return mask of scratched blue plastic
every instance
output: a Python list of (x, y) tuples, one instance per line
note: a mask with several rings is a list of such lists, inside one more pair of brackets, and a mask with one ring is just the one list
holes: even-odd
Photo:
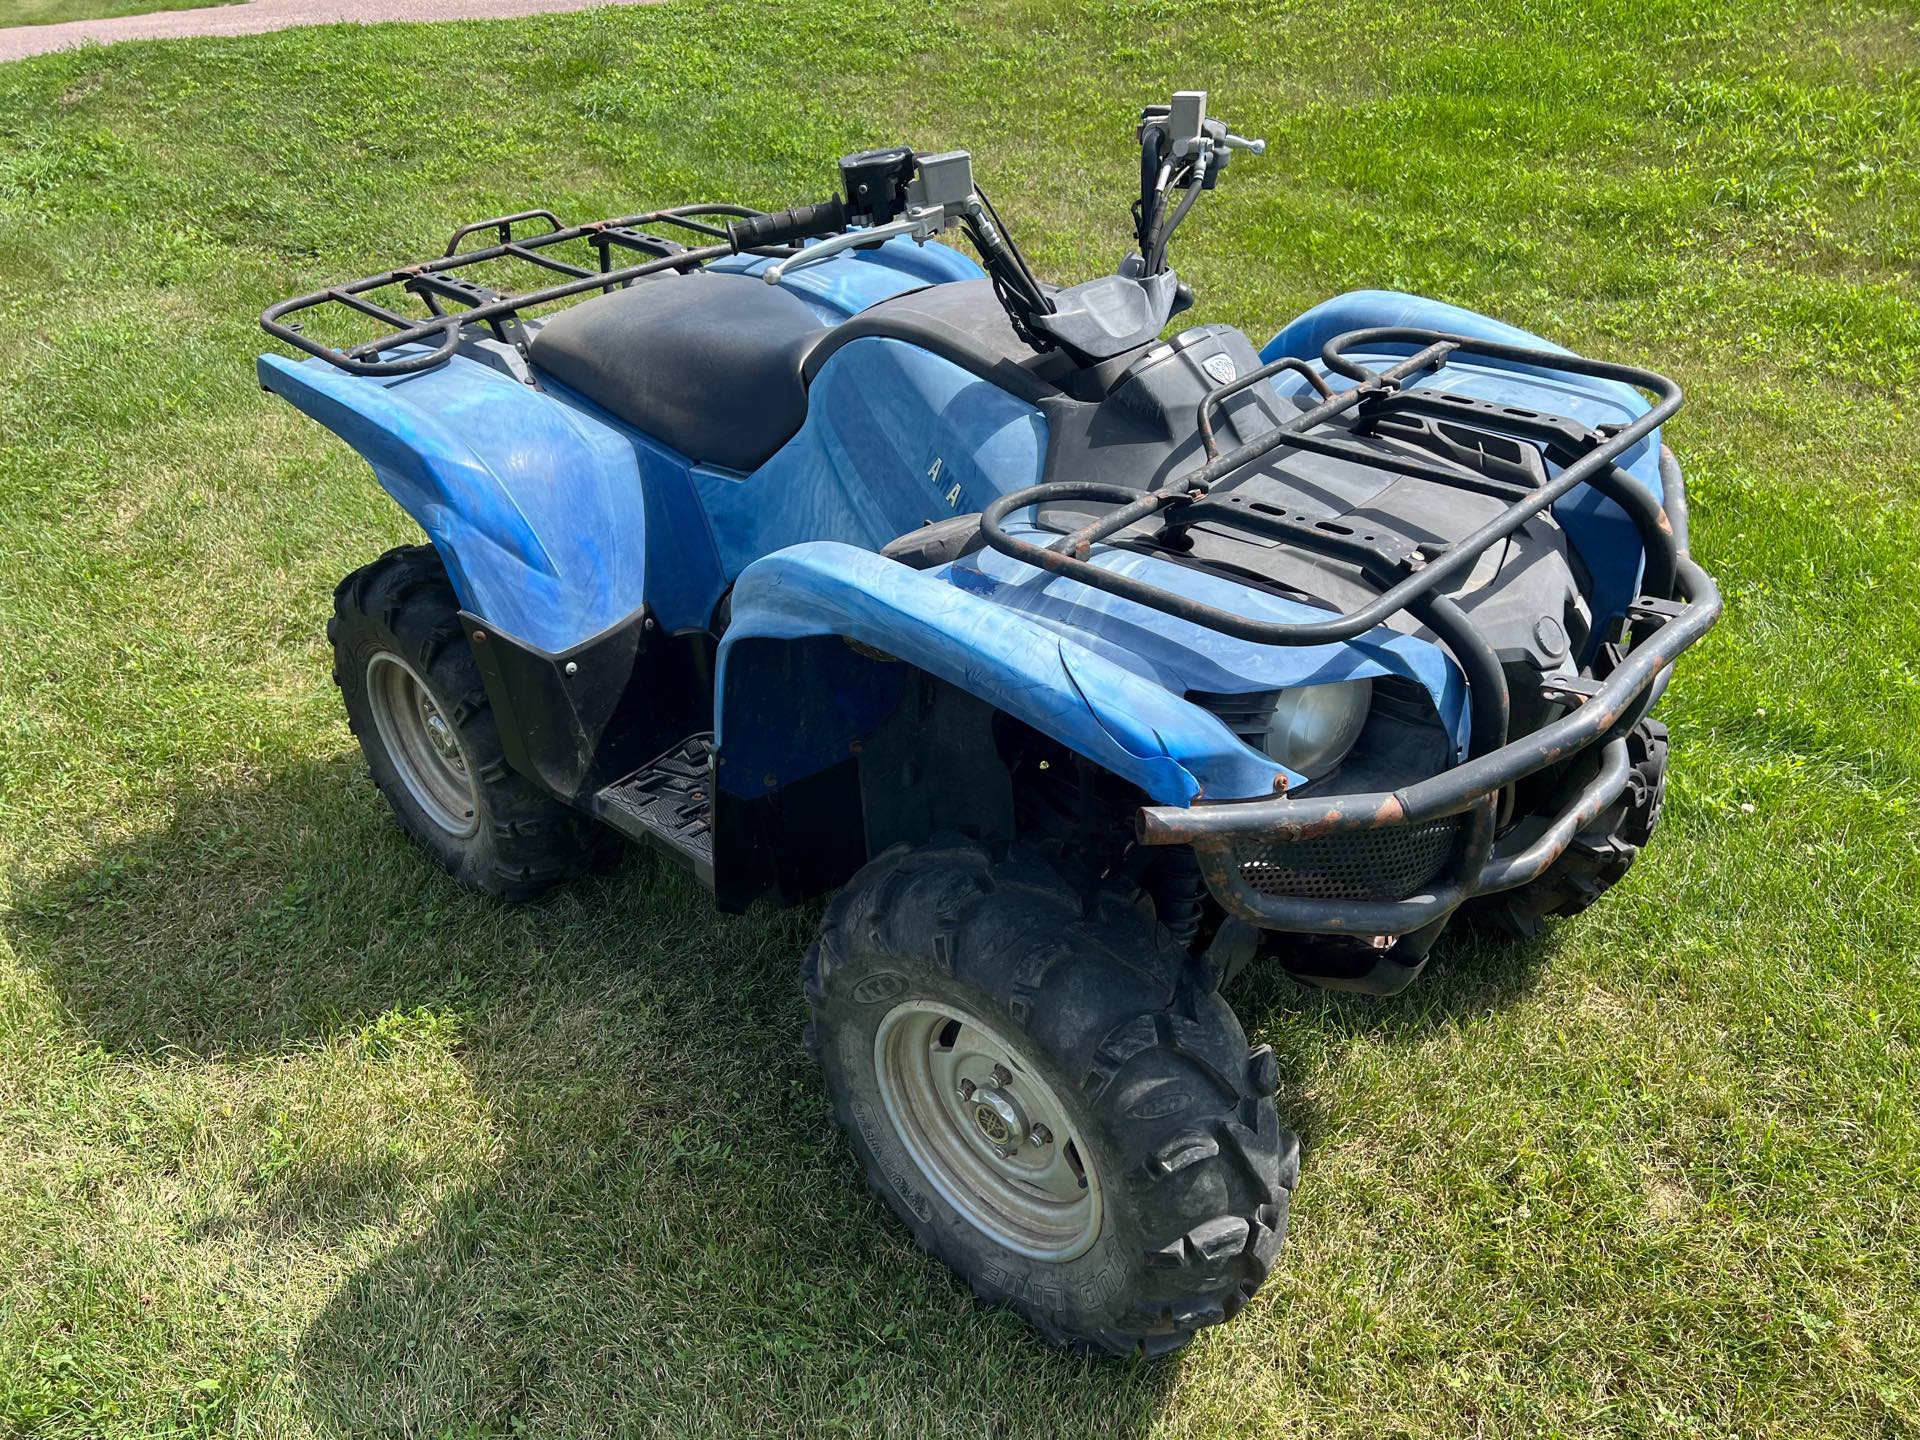
[(596, 420), (476, 361), (458, 356), (424, 373), (390, 378), (355, 377), (317, 358), (299, 364), (269, 353), (257, 362), (261, 382), (337, 433), (367, 459), (381, 483), (434, 541), (463, 605), (510, 634), (552, 651), (569, 649), (633, 613), (641, 605), (649, 537), (643, 498), (651, 458)]
[[(901, 341), (866, 337), (843, 346), (822, 368), (809, 390), (809, 413), (800, 432), (759, 470), (749, 475), (693, 464), (558, 383), (544, 380), (547, 392), (632, 445), (643, 461), (646, 516), (654, 534), (673, 538), (652, 548), (643, 599), (668, 630), (704, 627), (725, 589), (754, 559), (811, 538), (838, 540), (870, 549), (941, 516), (979, 510), (994, 494), (1038, 482), (1047, 435), (1040, 412), (950, 362)], [(606, 619), (608, 625), (637, 609), (642, 599), (635, 591), (630, 608)], [(570, 476), (566, 484), (590, 483), (587, 476)]]
[[(735, 676), (735, 656), (761, 640), (844, 635), (948, 680), (1060, 740), (1165, 803), (1186, 804), (1202, 793), (1219, 800), (1272, 794), (1277, 776), (1296, 787), (1305, 779), (1244, 743), (1208, 711), (1181, 698), (1192, 689), (1238, 693), (1387, 675), (1402, 676), (1428, 689), (1460, 752), (1467, 741), (1464, 684), (1452, 660), (1428, 642), (1380, 629), (1346, 646), (1268, 647), (1241, 642), (986, 551), (930, 572), (913, 571), (858, 547), (816, 542), (787, 547), (746, 568), (733, 593), (732, 621), (721, 646), (719, 744), (735, 761), (720, 783), (747, 795), (818, 768), (864, 731), (834, 715), (822, 698), (766, 695), (752, 675)], [(1147, 556), (1102, 550), (1095, 562), (1261, 618), (1292, 621), (1323, 617), (1325, 612)], [(885, 662), (873, 662), (870, 676), (848, 671), (838, 682), (843, 691), (882, 681)]]
[[(983, 549), (943, 569), (950, 583), (1015, 610), (1169, 690), (1238, 694), (1393, 674), (1426, 688), (1461, 755), (1468, 739), (1464, 681), (1450, 658), (1434, 644), (1381, 627), (1346, 644), (1268, 646), (1251, 644), (1065, 578), (1050, 575), (995, 551)], [(1089, 558), (1100, 567), (1147, 581), (1210, 605), (1261, 620), (1294, 623), (1326, 619), (1326, 611), (1159, 558), (1120, 550), (1098, 550)], [(1043, 542), (1058, 537), (1032, 531), (1024, 521), (1031, 511), (1010, 518), (1006, 528)]]
[[(1646, 413), (1650, 406), (1642, 393), (1621, 382), (1554, 371), (1498, 358), (1477, 356), (1454, 360), (1417, 382), (1413, 388), (1465, 394), (1481, 400), (1570, 418), (1591, 425), (1630, 421)], [(1450, 304), (1398, 292), (1365, 290), (1343, 294), (1310, 309), (1279, 332), (1260, 353), (1266, 361), (1289, 355), (1318, 364), (1323, 344), (1340, 334), (1364, 328), (1398, 326), (1429, 329), (1565, 353), (1565, 349), (1525, 330)], [(1622, 615), (1638, 593), (1644, 558), (1637, 530), (1620, 506), (1582, 485), (1552, 510), (1592, 575), (1591, 602), (1596, 622)], [(1618, 463), (1657, 498), (1663, 494), (1658, 468), (1660, 436), (1658, 429), (1625, 452)], [(1351, 352), (1351, 358), (1371, 368), (1384, 369), (1418, 348), (1407, 343)], [(1285, 373), (1277, 383), (1284, 393), (1301, 394), (1307, 382)], [(1330, 373), (1327, 380), (1337, 389), (1349, 388), (1352, 382)]]
[[(1270, 794), (1277, 775), (1299, 782), (1183, 696), (1188, 691), (1243, 693), (1389, 674), (1424, 686), (1461, 751), (1468, 739), (1464, 681), (1440, 647), (1382, 629), (1343, 646), (1263, 647), (1230, 638), (985, 551), (934, 571), (916, 572), (873, 554), (889, 538), (1041, 479), (1047, 427), (1039, 410), (943, 359), (897, 339), (863, 338), (840, 348), (813, 381), (803, 429), (762, 468), (746, 475), (695, 464), (550, 380), (538, 391), (469, 358), (400, 380), (352, 377), (322, 361), (261, 357), (261, 380), (350, 441), (442, 552), (464, 606), (512, 636), (559, 654), (648, 608), (668, 630), (704, 627), (731, 583), (732, 620), (721, 648), (718, 721), (729, 789), (787, 782), (831, 762), (896, 696), (900, 669), (838, 645), (809, 653), (839, 689), (836, 694), (777, 694), (750, 661), (766, 644), (845, 636), (943, 677), (1052, 735), (1166, 803)], [(797, 272), (783, 282), (830, 325), (881, 299), (927, 284), (978, 277), (978, 267), (955, 251), (898, 241)], [(1644, 401), (1628, 388), (1492, 362), (1450, 364), (1434, 385), (1596, 422), (1644, 413)], [(1365, 291), (1321, 305), (1280, 332), (1265, 353), (1315, 356), (1326, 337), (1363, 326), (1404, 323), (1541, 345), (1535, 337), (1446, 305)], [(1095, 560), (1222, 608), (1282, 621), (1318, 618), (1324, 613), (1208, 573), (1128, 552), (1096, 551)], [(1638, 577), (1639, 541), (1618, 509), (1586, 493), (1560, 512), (1590, 566), (1629, 598)], [(1633, 472), (1657, 491), (1654, 442), (1633, 457)], [(769, 262), (743, 256), (721, 266), (755, 273)]]
[[(726, 472), (705, 470), (550, 381), (544, 394), (465, 356), (414, 376), (354, 377), (320, 359), (295, 362), (270, 353), (257, 362), (260, 382), (336, 432), (368, 460), (382, 484), (420, 525), (444, 557), (461, 604), (507, 633), (554, 653), (573, 648), (650, 605), (669, 630), (706, 625), (726, 584), (755, 555), (738, 555), (724, 568), (714, 554), (694, 476), (723, 500)], [(931, 284), (982, 276), (978, 264), (947, 246), (897, 240), (785, 276), (782, 286), (809, 302), (827, 326), (886, 298)], [(771, 262), (750, 255), (716, 263), (718, 268), (757, 272)], [(738, 494), (740, 505), (759, 503), (759, 495)]]
[(978, 510), (994, 496), (1038, 482), (1046, 445), (1046, 424), (1036, 409), (951, 362), (900, 340), (868, 337), (849, 342), (828, 359), (810, 388), (808, 417), (794, 439), (752, 476), (734, 478), (713, 471), (696, 471), (693, 478), (729, 579), (762, 555), (808, 539), (833, 539), (873, 549), (934, 519)]
[[(723, 771), (722, 783), (748, 794), (762, 769), (777, 771), (783, 737), (769, 734), (754, 699), (755, 677), (732, 674), (733, 658), (754, 640), (840, 634), (886, 652), (983, 697), (1132, 782), (1163, 803), (1187, 804), (1198, 794), (1240, 796), (1272, 793), (1275, 764), (1238, 740), (1215, 716), (1169, 692), (1163, 685), (1042, 624), (933, 574), (913, 570), (865, 550), (828, 541), (794, 545), (747, 568), (734, 591), (733, 618), (722, 644), (718, 683), (723, 700), (716, 737), (721, 754), (754, 756)], [(751, 731), (737, 733), (744, 718)]]
[[(785, 274), (779, 285), (811, 305), (825, 324), (835, 324), (882, 300), (919, 286), (984, 278), (984, 272), (970, 256), (935, 241), (920, 246), (905, 237), (896, 237), (868, 251), (855, 250), (842, 253), (833, 260)], [(771, 257), (733, 256), (709, 264), (709, 270), (757, 274), (776, 262)]]

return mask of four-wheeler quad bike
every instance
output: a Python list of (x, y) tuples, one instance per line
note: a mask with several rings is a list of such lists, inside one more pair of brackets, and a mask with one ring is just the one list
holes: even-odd
[[(260, 358), (259, 379), (355, 446), (431, 542), (391, 552), (340, 584), (330, 633), (349, 720), (403, 828), (463, 882), (524, 898), (580, 870), (609, 828), (680, 858), (728, 911), (837, 893), (803, 965), (810, 1035), (839, 1123), (875, 1189), (925, 1248), (1059, 1343), (1157, 1355), (1243, 1307), (1276, 1258), (1297, 1173), (1297, 1143), (1276, 1116), (1276, 1056), (1249, 1046), (1219, 986), (1258, 953), (1313, 984), (1389, 995), (1409, 983), (1456, 914), (1520, 932), (1586, 905), (1624, 874), (1659, 815), (1668, 739), (1649, 714), (1677, 656), (1713, 624), (1721, 601), (1687, 550), (1682, 476), (1658, 435), (1681, 393), (1654, 372), (1581, 358), (1478, 314), (1406, 294), (1349, 293), (1294, 319), (1262, 350), (1220, 323), (1160, 336), (1193, 299), (1167, 262), (1168, 238), (1245, 142), (1187, 92), (1142, 114), (1137, 246), (1114, 274), (1062, 289), (1035, 276), (959, 152), (867, 151), (841, 160), (842, 196), (781, 214), (703, 203), (569, 227), (542, 209), (463, 226), (443, 256), (274, 305), (262, 324), (312, 359)], [(345, 309), (378, 334), (335, 349), (289, 321)], [(543, 287), (507, 294), (474, 277), (541, 271)], [(926, 241), (958, 228), (981, 259)]]

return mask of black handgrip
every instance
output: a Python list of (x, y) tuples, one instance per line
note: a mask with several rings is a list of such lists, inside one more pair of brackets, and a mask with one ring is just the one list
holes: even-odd
[(847, 219), (843, 200), (837, 197), (817, 204), (798, 207), (777, 213), (755, 216), (728, 225), (729, 240), (735, 253), (773, 245), (785, 244), (807, 238), (838, 233), (846, 228)]

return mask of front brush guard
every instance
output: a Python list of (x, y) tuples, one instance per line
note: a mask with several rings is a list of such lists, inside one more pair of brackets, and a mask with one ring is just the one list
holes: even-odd
[[(1678, 655), (1705, 634), (1721, 613), (1721, 597), (1710, 576), (1683, 553), (1676, 568), (1684, 606), (1643, 602), (1635, 607), (1636, 643), (1612, 673), (1576, 708), (1532, 733), (1432, 778), (1390, 792), (1145, 807), (1137, 815), (1137, 837), (1146, 845), (1191, 845), (1214, 894), (1231, 913), (1261, 928), (1324, 934), (1401, 935), (1443, 919), (1471, 896), (1514, 888), (1538, 878), (1623, 793), (1631, 774), (1625, 735), (1650, 707), (1654, 685)], [(1255, 886), (1248, 850), (1350, 835), (1385, 845), (1395, 831), (1414, 831), (1457, 815), (1462, 821), (1445, 876), (1416, 895), (1396, 900), (1322, 899), (1262, 894)], [(1596, 745), (1601, 747), (1599, 770), (1524, 849), (1500, 854), (1493, 837), (1500, 790)]]
[[(1210, 460), (1200, 469), (1146, 494), (1100, 483), (1052, 483), (1005, 494), (983, 513), (982, 532), (992, 547), (1040, 568), (1238, 638), (1266, 644), (1301, 645), (1353, 640), (1405, 609), (1445, 643), (1468, 678), (1471, 727), (1469, 759), (1450, 771), (1392, 792), (1143, 807), (1136, 820), (1141, 844), (1191, 846), (1215, 895), (1233, 915), (1262, 928), (1324, 934), (1403, 935), (1437, 923), (1472, 896), (1520, 886), (1540, 876), (1623, 792), (1632, 773), (1624, 736), (1652, 706), (1667, 669), (1718, 619), (1722, 600), (1710, 576), (1687, 555), (1684, 485), (1677, 465), (1663, 452), (1659, 501), (1615, 463), (1681, 407), (1681, 387), (1654, 372), (1547, 350), (1429, 330), (1383, 327), (1338, 335), (1322, 348), (1324, 367), (1357, 383), (1338, 394), (1319, 384), (1320, 403), (1227, 455), (1218, 455), (1205, 422), (1212, 408), (1253, 381), (1304, 365), (1289, 356), (1210, 391), (1199, 411)], [(1510, 699), (1504, 673), (1492, 649), (1439, 587), (1467, 573), (1481, 554), (1584, 483), (1616, 502), (1638, 529), (1645, 554), (1644, 595), (1628, 610), (1634, 644), (1602, 683), (1577, 695), (1570, 713), (1509, 744)], [(1389, 468), (1443, 484), (1501, 492), (1513, 503), (1473, 534), (1435, 554), (1331, 522), (1255, 514), (1211, 493), (1231, 476), (1283, 445), (1383, 464), (1345, 439), (1307, 433), (1349, 410), (1361, 414), (1434, 407), (1538, 440), (1563, 466), (1551, 480), (1529, 491), (1412, 457), (1394, 459)], [(1318, 621), (1288, 624), (1236, 615), (1087, 562), (1091, 546), (1157, 514), (1172, 531), (1203, 521), (1230, 525), (1354, 563), (1379, 593), (1355, 611)], [(1653, 406), (1629, 423), (1587, 430), (1555, 417), (1404, 387), (1416, 375), (1442, 367), (1455, 355), (1474, 355), (1523, 366), (1622, 382), (1655, 395)], [(1343, 841), (1405, 853), (1452, 841), (1447, 861), (1437, 868), (1408, 855), (1420, 892), (1399, 898), (1335, 898), (1263, 893), (1256, 883), (1275, 848)], [(1500, 791), (1595, 745), (1602, 746), (1597, 774), (1563, 802), (1542, 833), (1513, 853), (1496, 853), (1495, 826)], [(1116, 508), (1047, 546), (1004, 530), (1004, 518), (1026, 506), (1091, 498)], [(1346, 351), (1380, 343), (1418, 346), (1407, 359), (1378, 374), (1347, 357)]]

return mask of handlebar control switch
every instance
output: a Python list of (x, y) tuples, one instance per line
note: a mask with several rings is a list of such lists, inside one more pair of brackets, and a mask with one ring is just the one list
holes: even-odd
[(887, 224), (903, 214), (908, 205), (908, 189), (916, 168), (916, 156), (908, 147), (890, 147), (851, 154), (841, 157), (839, 165), (846, 198), (846, 212), (851, 223), (872, 227)]

